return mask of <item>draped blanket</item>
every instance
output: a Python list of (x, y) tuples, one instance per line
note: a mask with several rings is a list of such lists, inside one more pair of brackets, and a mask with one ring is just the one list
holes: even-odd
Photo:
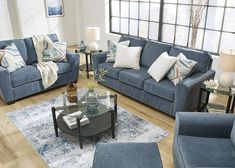
[(36, 52), (37, 56), (37, 62), (38, 60), (37, 68), (40, 72), (42, 80), (42, 83), (45, 89), (49, 87), (55, 83), (58, 77), (57, 73), (58, 69), (58, 66), (52, 61), (46, 61), (48, 62), (43, 61), (43, 55), (44, 49), (43, 42), (44, 40), (48, 42), (49, 44), (52, 43), (50, 39), (45, 35), (38, 35), (32, 37)]

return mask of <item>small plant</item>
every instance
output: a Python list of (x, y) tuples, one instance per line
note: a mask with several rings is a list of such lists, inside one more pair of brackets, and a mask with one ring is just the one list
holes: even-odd
[(98, 82), (102, 82), (105, 81), (103, 77), (104, 77), (104, 76), (107, 72), (108, 71), (104, 68), (102, 66), (99, 70), (98, 74), (97, 71), (94, 71), (94, 80), (88, 80), (86, 77), (86, 73), (84, 70), (82, 73), (82, 78), (86, 80), (87, 82), (87, 87), (89, 91), (94, 91), (94, 90), (98, 85), (97, 81)]

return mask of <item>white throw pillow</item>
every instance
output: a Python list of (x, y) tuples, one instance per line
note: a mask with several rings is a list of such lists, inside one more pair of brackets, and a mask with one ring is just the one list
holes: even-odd
[(148, 70), (148, 72), (153, 78), (154, 79), (158, 82), (164, 77), (175, 63), (177, 60), (177, 58), (172, 56), (169, 56), (167, 52), (165, 52), (161, 54), (150, 67)]
[(124, 46), (128, 47), (130, 43), (130, 40), (124, 41), (118, 43), (113, 41), (108, 40), (108, 44), (107, 57), (106, 62), (111, 62), (111, 63), (115, 62), (117, 48), (117, 44), (120, 44)]
[(9, 44), (5, 49), (0, 49), (0, 58), (1, 56), (0, 60), (1, 60), (0, 64), (10, 72), (12, 72), (18, 69), (26, 66), (26, 65), (18, 49), (14, 43)]
[(115, 62), (113, 66), (114, 67), (127, 68), (138, 69), (140, 68), (139, 61), (140, 63), (140, 58), (142, 47), (128, 47), (118, 44), (117, 45), (117, 49)]

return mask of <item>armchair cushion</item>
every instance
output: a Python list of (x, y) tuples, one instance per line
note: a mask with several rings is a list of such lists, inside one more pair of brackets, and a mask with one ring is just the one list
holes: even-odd
[(100, 65), (99, 63), (99, 68), (101, 68), (101, 67), (107, 70), (107, 71), (106, 75), (115, 79), (119, 79), (119, 75), (120, 71), (124, 70), (124, 68), (115, 68), (113, 67), (113, 63), (101, 63)]
[(28, 66), (21, 68), (11, 73), (10, 72), (12, 86), (15, 87), (25, 84), (36, 81), (41, 79), (41, 76), (39, 70), (37, 69), (33, 66), (28, 65)]
[(120, 39), (119, 38), (119, 42), (126, 41), (130, 41), (130, 45), (128, 46), (133, 47), (140, 47), (144, 48), (145, 44), (146, 44), (146, 40), (143, 38), (142, 38), (131, 36), (122, 35)]
[(147, 68), (143, 67), (141, 67), (141, 68), (137, 70), (131, 69), (124, 70), (119, 73), (119, 80), (122, 82), (132, 86), (136, 87), (140, 89), (143, 89), (144, 83), (145, 80), (151, 78), (149, 74), (147, 72)]
[(235, 147), (235, 119), (233, 125), (233, 126), (230, 137), (233, 144)]
[(157, 82), (153, 79), (149, 79), (144, 82), (144, 90), (149, 93), (160, 97), (166, 99), (170, 101), (174, 101), (175, 88), (176, 88), (173, 83), (169, 80), (165, 79), (160, 81), (161, 82)]

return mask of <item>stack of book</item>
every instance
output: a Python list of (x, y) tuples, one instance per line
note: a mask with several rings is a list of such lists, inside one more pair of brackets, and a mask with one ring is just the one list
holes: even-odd
[[(77, 118), (81, 116), (80, 115), (83, 113), (81, 111), (77, 111), (79, 112), (76, 112), (63, 116), (63, 119), (66, 124), (67, 124), (70, 129), (74, 129), (77, 128)], [(80, 121), (80, 125), (83, 126), (89, 124), (89, 119), (84, 115)]]

